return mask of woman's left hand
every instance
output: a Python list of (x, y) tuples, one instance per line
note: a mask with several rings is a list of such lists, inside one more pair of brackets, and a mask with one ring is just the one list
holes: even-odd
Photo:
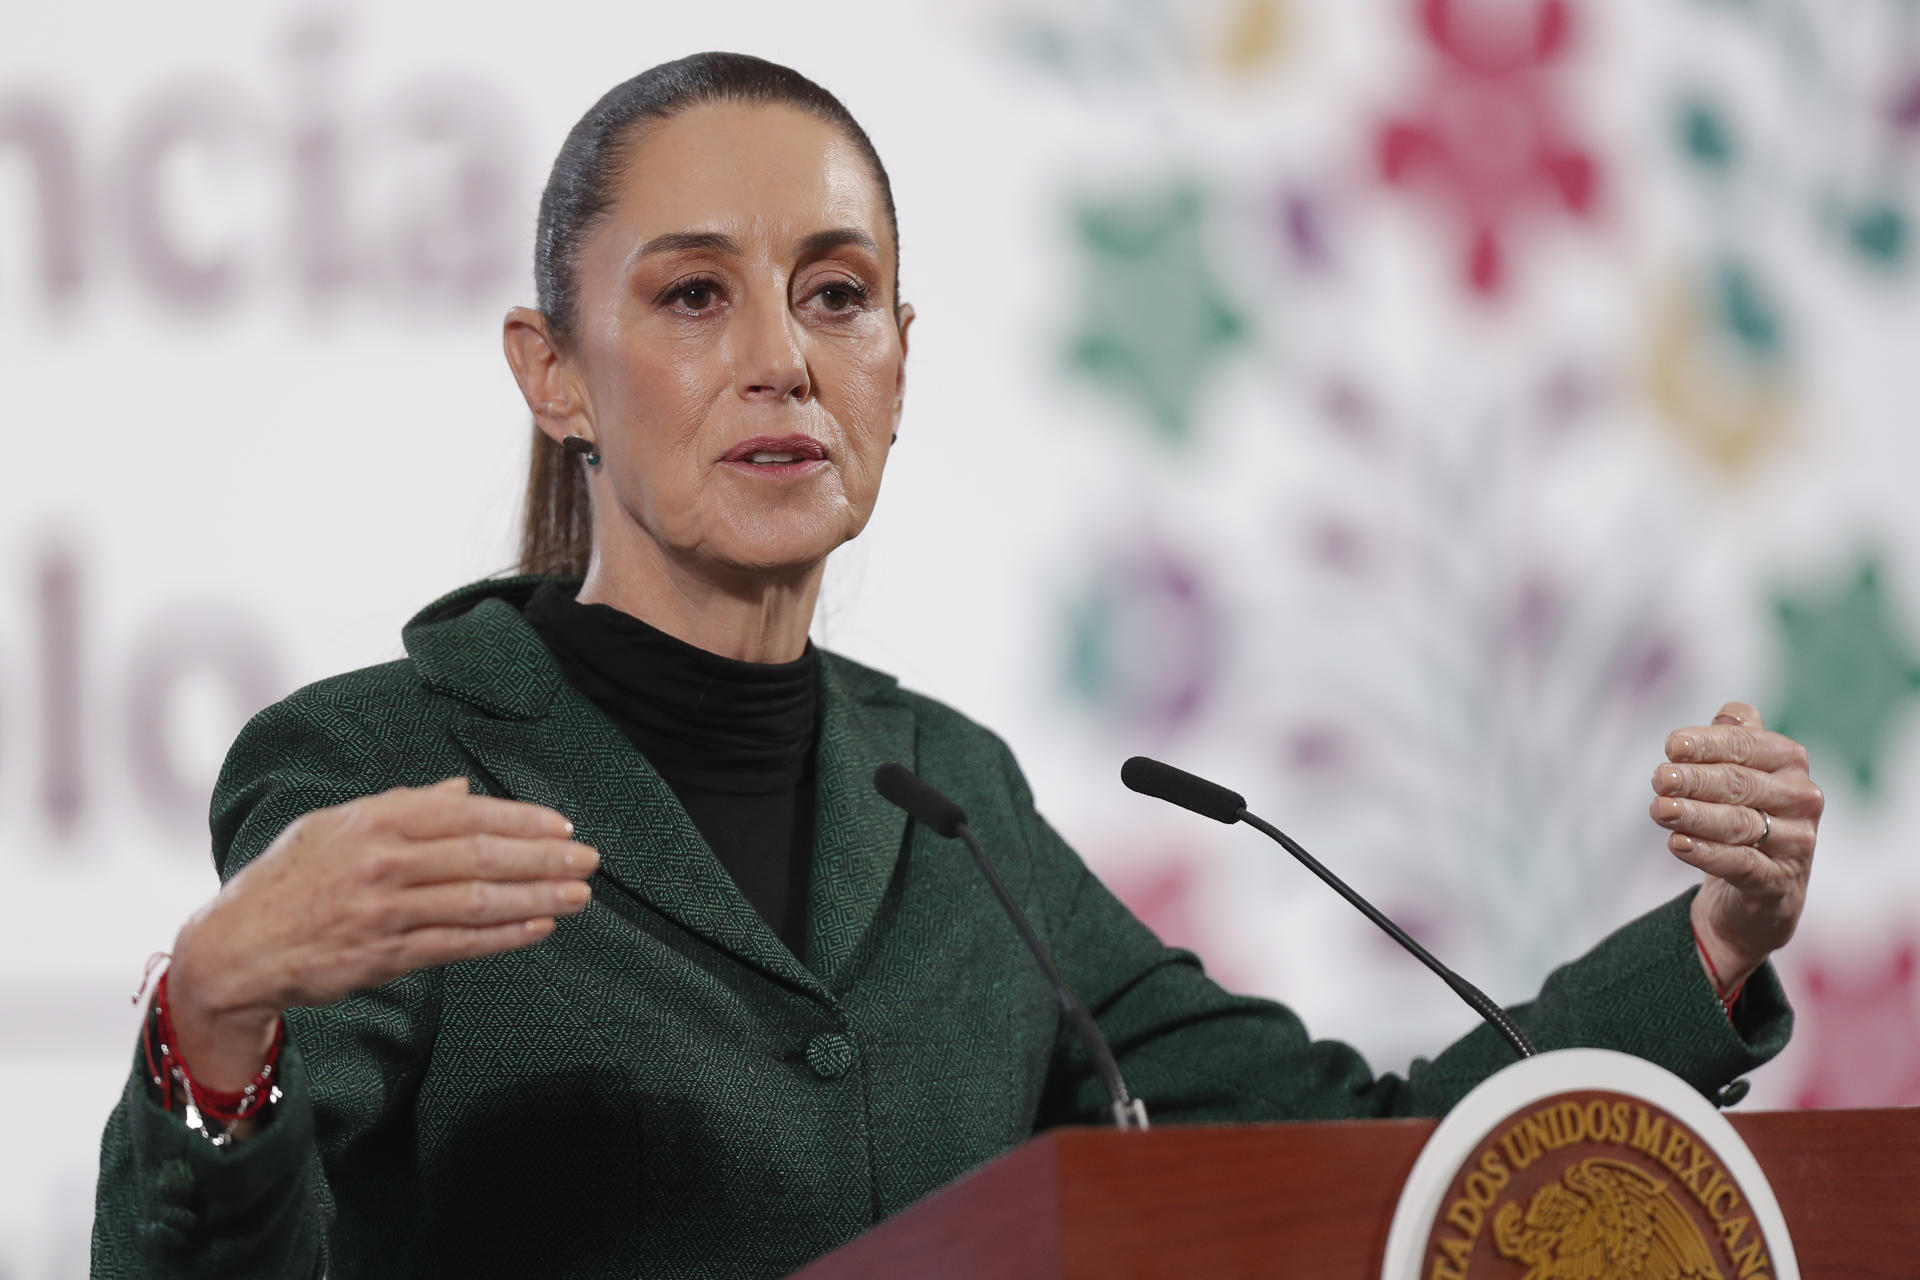
[(1807, 751), (1797, 741), (1765, 730), (1758, 712), (1748, 704), (1730, 701), (1709, 725), (1675, 730), (1665, 743), (1668, 760), (1654, 771), (1653, 820), (1669, 830), (1668, 846), (1675, 856), (1707, 873), (1705, 883), (1692, 904), (1692, 924), (1725, 996), (1791, 938), (1803, 910), (1824, 796), (1810, 777)]

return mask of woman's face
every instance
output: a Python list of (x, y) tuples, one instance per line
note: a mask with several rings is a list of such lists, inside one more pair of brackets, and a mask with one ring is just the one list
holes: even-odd
[(762, 572), (810, 569), (868, 523), (900, 412), (909, 310), (895, 313), (896, 252), (880, 189), (859, 151), (834, 125), (784, 106), (721, 104), (699, 107), (651, 128), (633, 149), (617, 202), (586, 240), (580, 257), (573, 348), (560, 360), (603, 460), (590, 473), (596, 509), (609, 503), (672, 558), (705, 570)]

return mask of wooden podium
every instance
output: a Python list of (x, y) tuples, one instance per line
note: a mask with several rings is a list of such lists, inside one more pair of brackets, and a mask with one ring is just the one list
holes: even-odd
[[(1436, 1122), (1398, 1121), (1168, 1127), (1141, 1134), (1089, 1129), (1058, 1130), (1039, 1137), (938, 1192), (797, 1273), (806, 1280), (1039, 1280), (1128, 1277), (1234, 1278), (1285, 1277), (1289, 1280), (1376, 1280), (1400, 1188)], [(1727, 1114), (1773, 1184), (1806, 1280), (1913, 1280), (1920, 1275), (1920, 1108)]]

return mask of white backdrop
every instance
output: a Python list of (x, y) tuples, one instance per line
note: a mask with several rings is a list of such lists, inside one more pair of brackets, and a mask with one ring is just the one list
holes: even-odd
[(915, 327), (907, 418), (876, 521), (832, 566), (815, 637), (958, 706), (1009, 737), (1050, 817), (1165, 937), (1196, 948), (1229, 984), (1282, 997), (1392, 1070), (1471, 1025), (1427, 975), (1256, 838), (1155, 808), (1118, 788), (1120, 759), (1153, 751), (1230, 782), (1502, 999), (1687, 882), (1644, 813), (1664, 731), (1744, 696), (1805, 732), (1832, 800), (1811, 909), (1783, 968), (1804, 1015), (1795, 1047), (1755, 1081), (1757, 1105), (1920, 1103), (1916, 718), (1915, 298), (1907, 232), (1920, 44), (1902, 0), (1643, 0), (1584, 8), (1545, 0), (1440, 0), (1453, 43), (1398, 0), (611, 5), (114, 3), (8, 6), (0, 50), (0, 350), (10, 431), (0, 494), (0, 1098), (0, 1279), (82, 1275), (99, 1131), (128, 1067), (141, 965), (216, 886), (206, 855), (205, 792), (244, 716), (307, 681), (399, 655), (399, 624), (444, 590), (511, 565), (528, 423), (499, 351), (499, 316), (531, 293), (527, 263), (538, 186), (566, 128), (608, 86), (659, 60), (718, 46), (786, 60), (844, 97), (893, 171)]

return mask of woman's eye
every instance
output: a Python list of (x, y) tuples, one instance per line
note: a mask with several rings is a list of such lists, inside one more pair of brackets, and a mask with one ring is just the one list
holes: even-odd
[(702, 283), (687, 286), (678, 291), (676, 298), (686, 309), (696, 311), (704, 310), (711, 306), (717, 296), (713, 285)]
[(853, 309), (863, 301), (865, 296), (861, 290), (851, 285), (827, 285), (815, 295), (818, 302), (824, 310), (831, 312), (841, 312)]

